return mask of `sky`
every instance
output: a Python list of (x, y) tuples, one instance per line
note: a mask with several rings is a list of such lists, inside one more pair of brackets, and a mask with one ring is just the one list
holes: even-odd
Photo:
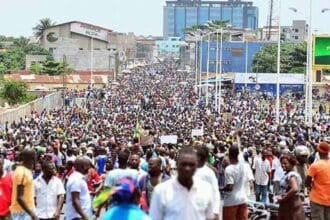
[[(0, 35), (13, 36), (33, 36), (32, 28), (36, 25), (41, 18), (50, 18), (57, 23), (61, 23), (74, 20), (82, 21), (111, 29), (120, 32), (133, 32), (137, 35), (147, 35), (162, 36), (163, 17), (163, 8), (166, 0), (0, 0)], [(281, 17), (281, 25), (290, 25), (293, 19), (306, 19), (309, 14), (308, 0), (281, 0), (282, 4)], [(330, 27), (329, 23), (330, 17), (330, 11), (322, 14), (321, 11), (324, 8), (330, 8), (330, 0), (313, 0), (313, 15), (312, 30), (317, 30), (317, 34), (326, 33), (330, 34)], [(259, 26), (265, 26), (269, 10), (268, 2), (271, 0), (252, 0), (255, 5), (259, 7)], [(290, 6), (297, 8), (299, 13), (295, 13), (289, 10)]]

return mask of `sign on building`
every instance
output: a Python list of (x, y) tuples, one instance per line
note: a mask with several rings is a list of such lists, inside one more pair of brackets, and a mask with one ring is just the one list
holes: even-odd
[(87, 36), (92, 37), (95, 39), (103, 40), (104, 41), (108, 41), (108, 31), (95, 26), (83, 23), (75, 22), (77, 23), (72, 23), (70, 29), (71, 27), (71, 32), (72, 32), (80, 34)]

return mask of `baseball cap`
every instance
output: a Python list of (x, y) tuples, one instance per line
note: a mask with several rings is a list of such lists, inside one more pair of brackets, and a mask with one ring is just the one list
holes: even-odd
[(325, 142), (322, 142), (318, 145), (317, 149), (319, 152), (320, 153), (326, 154), (330, 152), (330, 148), (329, 144)]

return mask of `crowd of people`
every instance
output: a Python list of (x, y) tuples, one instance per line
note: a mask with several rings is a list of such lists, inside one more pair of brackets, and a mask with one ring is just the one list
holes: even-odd
[[(243, 220), (249, 217), (248, 201), (279, 204), (278, 219), (305, 219), (303, 204), (311, 204), (311, 219), (330, 220), (330, 139), (330, 117), (323, 110), (315, 114), (311, 125), (304, 122), (303, 98), (282, 98), (283, 106), (280, 110), (280, 123), (275, 122), (274, 100), (266, 95), (251, 94), (247, 91), (237, 91), (227, 88), (223, 96), (220, 113), (215, 106), (216, 97), (210, 96), (208, 102), (198, 98), (198, 93), (188, 75), (178, 71), (173, 63), (164, 63), (135, 69), (133, 73), (122, 76), (118, 83), (107, 88), (86, 90), (82, 92), (68, 91), (65, 96), (65, 106), (40, 112), (32, 112), (31, 116), (3, 125), (0, 136), (0, 219), (59, 219), (63, 217), (69, 220), (99, 218), (103, 219), (134, 220), (144, 219), (163, 220), (201, 220), (206, 219)], [(162, 141), (162, 136), (176, 136), (175, 141)], [(74, 101), (79, 95), (85, 99), (77, 105)], [(199, 129), (203, 133), (192, 135), (193, 129)]]

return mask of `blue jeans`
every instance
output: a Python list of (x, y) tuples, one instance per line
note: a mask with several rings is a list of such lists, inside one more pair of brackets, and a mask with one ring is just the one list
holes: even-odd
[[(255, 192), (256, 196), (256, 201), (259, 202), (266, 203), (267, 201), (267, 196), (268, 186), (266, 185), (258, 185), (256, 184)], [(260, 197), (261, 195), (261, 199)]]
[(14, 220), (29, 220), (32, 218), (25, 212), (20, 212), (18, 213), (11, 213), (11, 219)]

